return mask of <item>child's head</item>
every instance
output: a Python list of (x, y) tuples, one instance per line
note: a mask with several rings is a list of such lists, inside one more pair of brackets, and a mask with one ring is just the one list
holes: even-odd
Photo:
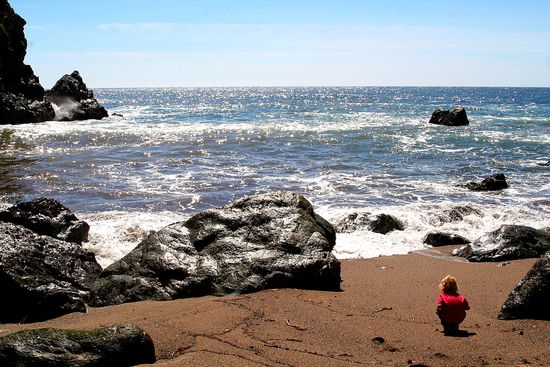
[(446, 277), (442, 279), (439, 285), (439, 288), (442, 293), (458, 293), (458, 287), (457, 282), (455, 278), (449, 275), (446, 276)]

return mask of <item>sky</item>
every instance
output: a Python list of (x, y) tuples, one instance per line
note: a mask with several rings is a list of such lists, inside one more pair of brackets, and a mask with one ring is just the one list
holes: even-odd
[(14, 10), (27, 21), (25, 32), (28, 42), (26, 62), (32, 66), (45, 88), (49, 88), (64, 74), (78, 70), (90, 87), (198, 87), (221, 86), (531, 86), (550, 87), (550, 1), (544, 0), (433, 0), (177, 0), (9, 0)]

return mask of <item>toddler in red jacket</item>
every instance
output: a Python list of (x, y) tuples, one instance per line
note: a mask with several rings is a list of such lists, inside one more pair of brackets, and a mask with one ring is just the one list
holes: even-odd
[(452, 335), (458, 333), (458, 326), (466, 318), (466, 310), (470, 309), (469, 305), (465, 297), (458, 293), (458, 286), (455, 278), (449, 275), (440, 281), (439, 288), (441, 292), (437, 302), (437, 310), (436, 312), (440, 319), (444, 330), (445, 335)]

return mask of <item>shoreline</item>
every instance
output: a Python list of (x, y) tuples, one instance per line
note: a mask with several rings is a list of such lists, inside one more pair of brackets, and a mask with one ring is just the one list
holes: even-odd
[[(342, 259), (342, 283), (340, 292), (293, 289), (270, 289), (255, 293), (221, 297), (209, 296), (160, 302), (146, 301), (99, 308), (89, 308), (86, 314), (74, 313), (41, 323), (0, 325), (0, 336), (15, 331), (48, 327), (88, 329), (120, 323), (133, 323), (143, 328), (154, 340), (158, 362), (154, 366), (177, 366), (188, 364), (195, 366), (227, 365), (232, 366), (305, 366), (309, 365), (330, 366), (382, 365), (403, 366), (414, 364), (430, 366), (498, 365), (513, 366), (530, 364), (543, 366), (550, 364), (550, 322), (537, 320), (497, 320), (500, 307), (512, 289), (537, 259), (525, 259), (502, 263), (471, 263), (463, 261), (449, 261), (447, 257), (454, 245), (425, 251), (366, 259)], [(467, 333), (467, 337), (444, 337), (434, 307), (438, 294), (437, 283), (447, 274), (456, 275), (461, 293), (467, 297), (472, 308), (461, 326)]]

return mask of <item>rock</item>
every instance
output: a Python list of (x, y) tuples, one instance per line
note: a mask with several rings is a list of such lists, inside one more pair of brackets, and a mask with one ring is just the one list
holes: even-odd
[(123, 115), (119, 113), (112, 113), (111, 116), (118, 117), (123, 117)]
[(498, 318), (506, 320), (515, 319), (529, 319), (550, 320), (550, 307), (548, 307), (548, 301), (550, 298), (550, 253), (546, 253), (543, 257), (536, 262), (532, 268), (516, 286), (510, 294), (502, 307)]
[(474, 182), (470, 182), (463, 185), (468, 189), (474, 191), (492, 191), (501, 190), (509, 187), (508, 183), (506, 182), (505, 175), (501, 173), (498, 173), (484, 179), (480, 183)]
[(142, 364), (153, 364), (156, 360), (154, 346), (151, 337), (137, 326), (125, 324), (87, 331), (81, 330), (41, 329), (20, 331), (0, 338), (0, 365), (4, 367), (15, 367), (19, 366), (32, 367), (40, 367), (44, 366), (53, 367), (93, 367), (132, 366)]
[(403, 230), (404, 228), (403, 224), (396, 218), (387, 214), (380, 214), (373, 216), (369, 213), (352, 213), (338, 220), (335, 226), (338, 233), (350, 233), (359, 230), (368, 230), (377, 233), (386, 234), (394, 230)]
[(17, 15), (6, 0), (0, 0), (0, 124), (16, 124), (52, 120), (55, 114), (51, 104), (43, 102), (44, 91), (32, 69), (29, 65), (24, 64), (24, 59), (26, 55), (27, 41), (24, 35), (24, 27), (27, 22)]
[(550, 160), (546, 162), (541, 162), (537, 163), (537, 165), (542, 166), (550, 166)]
[[(58, 120), (92, 119), (100, 119), (107, 116), (107, 112), (93, 97), (93, 93), (88, 90), (77, 72), (62, 78), (47, 96), (31, 66), (24, 64), (24, 59), (26, 55), (27, 43), (24, 33), (25, 20), (15, 13), (7, 0), (0, 0), (0, 124), (11, 124), (32, 123), (55, 120), (56, 116)], [(57, 112), (49, 101), (55, 101)]]
[(525, 226), (515, 225), (503, 225), (498, 229), (483, 236), (478, 239), (472, 244), (467, 245), (453, 251), (453, 255), (464, 257), (473, 262), (498, 261), (502, 261), (526, 258), (532, 258), (540, 256), (550, 249), (550, 233), (546, 231), (540, 230)]
[(450, 245), (460, 245), (469, 244), (470, 242), (469, 240), (463, 237), (458, 235), (439, 232), (432, 232), (427, 234), (424, 238), (423, 243), (435, 247)]
[(441, 212), (438, 216), (440, 223), (446, 223), (459, 222), (463, 220), (465, 216), (472, 215), (476, 215), (480, 216), (482, 215), (481, 211), (477, 209), (467, 205), (463, 206), (456, 206), (450, 209), (445, 210)]
[(46, 93), (46, 100), (56, 105), (56, 119), (64, 121), (95, 119), (101, 119), (108, 116), (106, 109), (100, 105), (94, 97), (93, 91), (89, 90), (83, 81), (78, 71), (74, 71), (71, 75), (66, 74), (57, 82), (53, 88)]
[(88, 240), (89, 225), (85, 222), (80, 220), (66, 207), (57, 200), (45, 198), (40, 198), (35, 200), (27, 202), (23, 202), (0, 212), (0, 221), (13, 223), (21, 225), (39, 234), (46, 235), (66, 241), (81, 243)]
[(466, 112), (464, 108), (456, 108), (451, 111), (439, 109), (433, 112), (431, 117), (428, 123), (434, 124), (450, 126), (462, 126), (469, 125), (469, 121), (467, 117)]
[(183, 222), (172, 224), (147, 237), (127, 255), (104, 270), (93, 288), (90, 305), (101, 306), (149, 299), (164, 300), (211, 294), (219, 295), (252, 292), (268, 288), (292, 287), (299, 288), (336, 290), (340, 288), (340, 264), (331, 252), (335, 244), (335, 234), (333, 226), (314, 212), (312, 205), (302, 195), (286, 192), (269, 193), (242, 198), (225, 207), (202, 212)]
[(29, 322), (40, 321), (56, 317), (71, 312), (86, 312), (85, 302), (92, 284), (100, 274), (101, 268), (92, 253), (83, 250), (81, 245), (72, 242), (68, 242), (37, 234), (22, 226), (10, 223), (0, 222), (0, 286), (3, 300), (0, 304), (0, 322)]

